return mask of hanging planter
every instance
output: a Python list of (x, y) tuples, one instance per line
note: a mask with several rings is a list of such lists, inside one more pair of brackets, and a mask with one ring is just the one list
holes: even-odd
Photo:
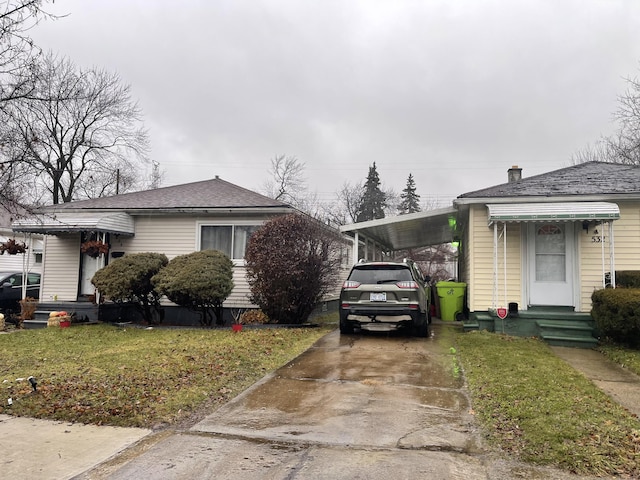
[(16, 239), (10, 239), (0, 244), (0, 255), (4, 254), (6, 251), (9, 255), (13, 255), (25, 253), (28, 248), (25, 243), (19, 243), (14, 240)]
[(109, 250), (109, 244), (100, 241), (93, 240), (87, 241), (81, 244), (81, 252), (86, 254), (93, 258), (97, 258), (101, 254), (107, 254)]

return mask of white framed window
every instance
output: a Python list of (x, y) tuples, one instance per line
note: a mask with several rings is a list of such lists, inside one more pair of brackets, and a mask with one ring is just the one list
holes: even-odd
[(234, 260), (243, 260), (248, 242), (251, 236), (261, 225), (257, 224), (235, 225), (220, 225), (202, 224), (200, 227), (200, 250), (212, 249), (221, 251)]

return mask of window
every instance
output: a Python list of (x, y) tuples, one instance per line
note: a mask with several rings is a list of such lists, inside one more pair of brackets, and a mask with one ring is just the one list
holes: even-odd
[(201, 227), (201, 239), (200, 246), (201, 250), (213, 249), (218, 250), (224, 253), (232, 259), (243, 259), (248, 242), (251, 236), (261, 225), (237, 225), (211, 226), (207, 225)]

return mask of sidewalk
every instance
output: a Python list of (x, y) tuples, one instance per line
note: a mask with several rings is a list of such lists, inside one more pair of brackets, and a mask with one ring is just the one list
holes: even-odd
[(10, 479), (25, 479), (54, 480), (69, 479), (107, 460), (141, 439), (152, 431), (145, 429), (125, 428), (75, 424), (4, 415), (0, 415), (0, 450), (2, 454), (0, 464), (0, 477)]
[(578, 371), (582, 373), (615, 401), (632, 413), (640, 417), (640, 377), (609, 360), (602, 354), (594, 350), (563, 347), (551, 347), (554, 353)]

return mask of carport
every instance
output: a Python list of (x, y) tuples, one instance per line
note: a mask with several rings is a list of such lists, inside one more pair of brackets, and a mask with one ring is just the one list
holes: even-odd
[(450, 243), (456, 240), (457, 210), (454, 206), (426, 211), (357, 223), (340, 227), (341, 232), (353, 238), (353, 258), (354, 264), (361, 258), (369, 260), (382, 260), (384, 253), (400, 250)]

